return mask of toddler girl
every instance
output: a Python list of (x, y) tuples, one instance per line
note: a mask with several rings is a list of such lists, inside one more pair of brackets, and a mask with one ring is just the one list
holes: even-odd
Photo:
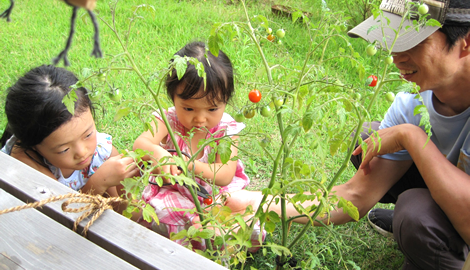
[[(199, 150), (198, 144), (201, 139), (216, 138), (227, 135), (236, 140), (237, 135), (246, 125), (236, 122), (231, 116), (224, 112), (227, 104), (234, 92), (233, 71), (229, 58), (221, 50), (217, 58), (208, 51), (204, 43), (200, 42), (194, 42), (187, 45), (175, 54), (181, 57), (193, 57), (203, 64), (206, 75), (206, 85), (194, 65), (189, 64), (183, 77), (179, 80), (175, 70), (168, 76), (166, 81), (167, 93), (175, 105), (164, 112), (176, 137), (177, 144), (182, 151), (189, 154), (195, 153)], [(144, 190), (143, 199), (155, 208), (161, 225), (152, 224), (152, 229), (167, 237), (189, 227), (197, 214), (186, 211), (177, 211), (172, 208), (187, 209), (195, 208), (191, 194), (186, 187), (179, 185), (166, 185), (162, 187), (155, 185), (148, 185)], [(208, 145), (198, 155), (193, 165), (195, 174), (204, 178), (208, 183), (196, 177), (196, 181), (212, 195), (211, 183), (220, 187), (220, 192), (231, 192), (243, 189), (249, 184), (249, 179), (245, 173), (243, 165), (239, 160), (222, 163), (219, 154), (216, 155), (215, 163), (208, 164), (211, 149)], [(167, 150), (175, 148), (164, 123), (159, 113), (155, 111), (157, 126), (153, 125), (153, 132), (147, 131), (140, 135), (134, 143), (134, 149), (139, 148), (153, 152), (153, 157), (158, 160), (165, 156), (171, 155)], [(162, 171), (174, 175), (181, 173), (176, 166), (163, 166)], [(253, 242), (260, 244), (257, 240), (260, 232), (259, 227), (252, 236)], [(192, 248), (199, 249), (205, 249), (204, 243), (195, 243)], [(231, 146), (231, 157), (237, 156), (237, 147)], [(184, 239), (175, 241), (182, 245)], [(191, 138), (187, 133), (193, 133)], [(200, 202), (204, 201), (199, 197)]]

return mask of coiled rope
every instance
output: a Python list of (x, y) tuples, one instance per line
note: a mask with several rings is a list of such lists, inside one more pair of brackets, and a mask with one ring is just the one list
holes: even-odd
[[(64, 212), (77, 213), (87, 210), (74, 222), (73, 231), (76, 232), (78, 225), (82, 220), (93, 214), (93, 215), (86, 225), (83, 230), (83, 236), (85, 236), (89, 228), (101, 215), (105, 210), (113, 208), (112, 203), (125, 203), (127, 200), (117, 197), (106, 198), (100, 195), (93, 195), (81, 193), (76, 194), (72, 193), (56, 196), (36, 202), (26, 204), (21, 206), (17, 206), (6, 209), (0, 211), (0, 215), (25, 209), (42, 207), (46, 204), (57, 201), (69, 199), (62, 203), (61, 207)], [(74, 203), (86, 204), (85, 206), (74, 208), (68, 206)]]

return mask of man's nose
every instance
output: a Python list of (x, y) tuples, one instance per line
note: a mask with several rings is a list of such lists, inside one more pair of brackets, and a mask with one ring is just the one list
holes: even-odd
[(399, 53), (394, 53), (392, 54), (393, 58), (393, 63), (395, 64), (407, 61), (408, 57), (406, 53), (401, 52)]

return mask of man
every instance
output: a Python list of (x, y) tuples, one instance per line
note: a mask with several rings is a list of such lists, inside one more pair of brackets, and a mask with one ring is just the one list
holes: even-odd
[[(394, 62), (404, 78), (420, 86), (422, 98), (429, 111), (433, 134), (429, 142), (427, 135), (419, 125), (421, 116), (413, 113), (415, 106), (421, 104), (414, 94), (404, 93), (398, 94), (381, 124), (378, 133), (382, 141), (380, 151), (373, 144), (374, 136), (366, 140), (368, 147), (358, 171), (348, 182), (333, 188), (337, 195), (349, 200), (357, 207), (362, 218), (379, 201), (396, 203), (393, 215), (377, 210), (372, 212), (369, 217), (376, 226), (382, 225), (382, 229), (391, 231), (392, 225), (394, 236), (406, 259), (403, 269), (461, 269), (468, 254), (470, 241), (470, 156), (470, 33), (470, 1), (458, 0), (423, 0), (429, 7), (430, 17), (439, 21), (444, 27), (424, 27), (418, 32), (412, 31), (399, 37), (393, 48)], [(398, 29), (405, 0), (383, 0), (381, 8), (390, 22), (389, 29), (378, 28), (367, 33), (372, 26), (388, 22), (383, 18), (369, 18), (348, 33), (353, 37), (360, 37), (370, 42), (376, 41), (384, 46), (383, 37), (391, 45), (395, 35), (393, 29)], [(239, 193), (232, 196), (227, 205), (236, 211), (244, 208), (247, 202), (256, 206), (259, 201), (257, 195)], [(331, 222), (339, 224), (351, 221), (350, 217), (341, 210), (331, 213)], [(287, 214), (292, 217), (298, 214), (292, 206), (288, 205)], [(279, 205), (271, 205), (270, 210), (280, 212)], [(357, 148), (352, 155), (361, 155), (361, 148)], [(405, 20), (405, 25), (411, 25), (410, 21)], [(307, 219), (296, 219), (301, 223)]]
[[(424, 0), (429, 7), (429, 17), (438, 20), (444, 27), (424, 27), (417, 32), (412, 30), (398, 38), (393, 49), (394, 62), (404, 79), (416, 83), (420, 88), (424, 103), (429, 111), (433, 134), (430, 141), (426, 143), (427, 136), (419, 124), (421, 115), (414, 116), (414, 107), (421, 104), (412, 94), (406, 93), (399, 94), (387, 113), (379, 128), (379, 135), (382, 140), (380, 152), (373, 148), (371, 139), (367, 140), (368, 150), (358, 172), (346, 185), (352, 188), (351, 194), (359, 198), (357, 205), (362, 214), (379, 197), (383, 196), (380, 201), (396, 203), (395, 210), (389, 212), (377, 209), (370, 212), (368, 218), (375, 227), (387, 231), (392, 231), (399, 246), (406, 258), (403, 269), (461, 269), (467, 255), (470, 242), (470, 215), (465, 211), (470, 205), (470, 157), (466, 154), (470, 152), (470, 120), (470, 9), (470, 2), (461, 0)], [(384, 29), (384, 36), (380, 27), (367, 33), (372, 26), (384, 24), (387, 20), (371, 17), (347, 33), (352, 37), (360, 37), (370, 42), (376, 41), (384, 47), (391, 45), (395, 35), (392, 29), (398, 29), (405, 1), (395, 0), (384, 0), (380, 7), (390, 22), (390, 29)], [(375, 200), (360, 197), (376, 194)], [(362, 150), (357, 148), (353, 154), (358, 155)], [(411, 21), (405, 21), (405, 25), (411, 25)], [(382, 43), (385, 36), (386, 44)]]

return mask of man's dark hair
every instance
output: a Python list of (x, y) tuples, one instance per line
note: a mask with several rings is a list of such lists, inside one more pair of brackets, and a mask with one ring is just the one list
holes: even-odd
[[(448, 50), (451, 50), (455, 45), (457, 41), (461, 39), (466, 37), (470, 30), (470, 21), (466, 22), (458, 22), (449, 20), (445, 20), (443, 27), (438, 30), (442, 32), (446, 35), (447, 39), (447, 44)], [(470, 1), (466, 0), (451, 0), (449, 3), (449, 8), (456, 9), (466, 9), (466, 10), (470, 9)]]

